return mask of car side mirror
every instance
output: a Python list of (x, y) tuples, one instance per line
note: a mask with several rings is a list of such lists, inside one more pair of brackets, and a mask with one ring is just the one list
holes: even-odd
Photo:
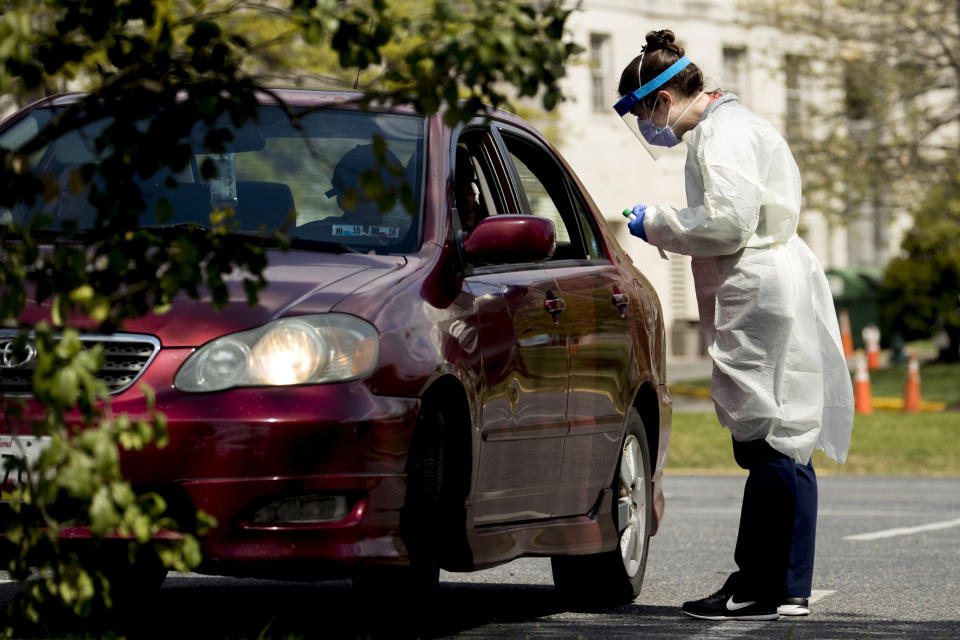
[(554, 223), (548, 219), (530, 215), (501, 214), (488, 217), (480, 221), (464, 240), (464, 251), (468, 261), (472, 263), (499, 264), (531, 262), (543, 261), (552, 257), (556, 247)]

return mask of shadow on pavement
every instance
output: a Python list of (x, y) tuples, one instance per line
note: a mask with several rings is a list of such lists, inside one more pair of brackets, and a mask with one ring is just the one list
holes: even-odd
[[(121, 610), (115, 609), (103, 620), (86, 620), (75, 628), (52, 621), (51, 637), (99, 637), (112, 634), (133, 639), (146, 638), (260, 639), (322, 638), (326, 639), (443, 637), (457, 634), (461, 631), (494, 623), (504, 624), (525, 623), (561, 612), (562, 608), (551, 587), (520, 585), (442, 585), (433, 602), (423, 606), (411, 606), (411, 602), (385, 589), (381, 594), (367, 585), (362, 591), (353, 590), (349, 581), (309, 583), (205, 577), (198, 578), (171, 576), (164, 583), (163, 588)], [(9, 582), (0, 585), (0, 607), (5, 607), (15, 596), (19, 586)], [(15, 630), (14, 637), (33, 637), (32, 633)]]
[[(774, 622), (705, 622), (682, 617), (677, 608), (634, 604), (594, 611), (573, 611), (556, 597), (551, 587), (532, 585), (444, 583), (434, 601), (422, 610), (434, 617), (434, 637), (487, 638), (677, 639), (695, 637), (762, 639), (802, 639), (921, 638), (934, 640), (960, 637), (960, 621), (911, 622), (832, 614), (828, 619), (784, 619)], [(414, 638), (423, 626), (423, 620), (410, 618), (412, 612), (395, 593), (364, 591), (362, 596), (346, 582), (304, 583), (208, 578), (171, 577), (149, 600), (113, 614), (104, 626), (127, 638), (279, 639)], [(99, 637), (98, 629), (88, 624), (82, 629), (58, 629), (57, 637)], [(9, 601), (17, 587), (9, 582), (0, 586), (0, 601)]]

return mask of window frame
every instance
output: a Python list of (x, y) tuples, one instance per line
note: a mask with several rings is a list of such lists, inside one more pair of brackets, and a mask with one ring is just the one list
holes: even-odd
[[(593, 220), (593, 214), (570, 175), (569, 171), (557, 157), (554, 151), (533, 135), (523, 129), (504, 122), (497, 121), (491, 129), (498, 144), (502, 160), (508, 170), (511, 188), (514, 192), (516, 200), (522, 204), (524, 210), (519, 213), (533, 215), (518, 173), (510, 156), (510, 152), (504, 136), (516, 138), (520, 143), (528, 145), (550, 165), (561, 179), (557, 192), (566, 201), (567, 207), (557, 208), (570, 236), (570, 243), (578, 255), (570, 257), (555, 257), (541, 264), (550, 265), (585, 265), (611, 262), (600, 232)], [(591, 232), (597, 240), (598, 256), (593, 257), (587, 249), (586, 237), (582, 226), (584, 222), (591, 225)], [(548, 195), (553, 199), (553, 194), (548, 191)]]
[(465, 142), (471, 157), (479, 163), (480, 167), (474, 167), (479, 180), (486, 184), (491, 200), (486, 203), (488, 207), (492, 207), (495, 215), (509, 212), (517, 207), (511, 205), (512, 197), (503, 187), (506, 180), (506, 168), (500, 164), (497, 145), (492, 136), (491, 127), (478, 119), (457, 128), (452, 134), (449, 155), (448, 197), (452, 226), (460, 235), (463, 231), (459, 215), (453, 215), (457, 211), (455, 188), (457, 156), (457, 147), (465, 136), (469, 137), (476, 136), (477, 140)]
[[(744, 104), (749, 103), (751, 99), (751, 87), (750, 89), (748, 50), (745, 45), (725, 44), (722, 48), (722, 64), (724, 80), (724, 89), (735, 93)], [(735, 79), (729, 76), (736, 75)]]
[(608, 94), (613, 76), (612, 57), (612, 38), (610, 34), (605, 32), (589, 32), (589, 47), (588, 54), (589, 58), (591, 107), (593, 112), (607, 114), (611, 112), (613, 100), (612, 91)]

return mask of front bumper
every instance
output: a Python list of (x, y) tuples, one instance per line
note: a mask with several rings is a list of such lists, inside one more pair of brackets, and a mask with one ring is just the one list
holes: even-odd
[[(404, 501), (406, 457), (419, 406), (418, 399), (376, 396), (360, 381), (327, 385), (237, 389), (207, 394), (185, 394), (173, 388), (171, 380), (190, 349), (161, 349), (141, 381), (155, 389), (155, 408), (166, 415), (169, 440), (166, 446), (121, 452), (122, 474), (135, 486), (160, 492), (183, 519), (200, 510), (214, 517), (218, 524), (201, 538), (205, 570), (241, 575), (324, 574), (348, 573), (352, 564), (403, 564), (407, 557), (399, 535), (399, 513)], [(347, 496), (348, 515), (335, 521), (307, 523), (253, 522), (255, 510), (277, 499), (306, 495)], [(148, 410), (144, 395), (136, 386), (111, 399), (112, 412), (141, 416)]]

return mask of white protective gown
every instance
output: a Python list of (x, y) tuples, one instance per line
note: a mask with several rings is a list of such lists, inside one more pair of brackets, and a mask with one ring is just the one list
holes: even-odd
[(773, 448), (805, 464), (816, 448), (843, 464), (848, 451), (853, 419), (853, 393), (830, 289), (820, 263), (796, 233), (801, 203), (801, 182), (798, 169), (785, 140), (773, 126), (753, 113), (729, 93), (710, 103), (697, 126), (683, 137), (689, 148), (685, 169), (687, 209), (659, 205), (646, 208), (644, 227), (649, 243), (668, 251), (691, 255), (702, 329), (714, 364), (711, 391), (719, 420), (739, 442), (764, 438)]

